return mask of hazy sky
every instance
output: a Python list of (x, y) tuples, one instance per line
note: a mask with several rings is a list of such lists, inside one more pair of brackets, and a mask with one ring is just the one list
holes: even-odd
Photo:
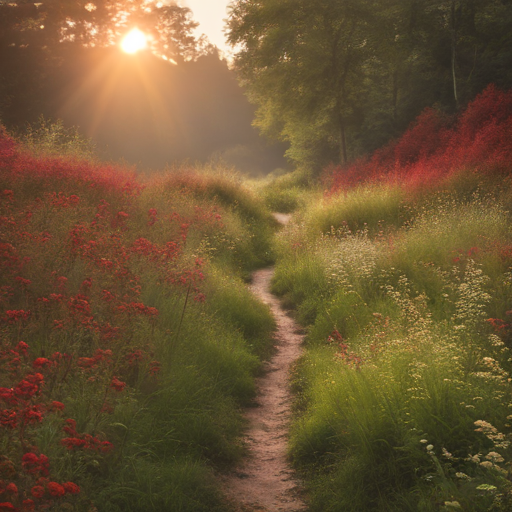
[(192, 10), (194, 19), (199, 23), (198, 32), (203, 33), (208, 37), (210, 41), (223, 51), (229, 51), (229, 47), (226, 45), (223, 33), (224, 21), (227, 17), (227, 6), (231, 0), (181, 0), (179, 3), (184, 6), (188, 7)]

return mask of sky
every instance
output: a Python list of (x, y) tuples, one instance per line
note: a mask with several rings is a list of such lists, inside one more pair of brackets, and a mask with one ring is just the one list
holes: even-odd
[(216, 45), (221, 51), (229, 53), (230, 49), (226, 44), (223, 32), (224, 22), (228, 15), (227, 10), (227, 6), (231, 0), (181, 0), (178, 4), (190, 8), (193, 13), (194, 20), (199, 23), (198, 32), (200, 34), (204, 33), (212, 43)]

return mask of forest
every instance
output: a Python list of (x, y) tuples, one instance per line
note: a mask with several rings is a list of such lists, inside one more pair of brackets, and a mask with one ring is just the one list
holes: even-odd
[[(230, 63), (203, 37), (196, 37), (192, 11), (178, 4), (120, 0), (0, 2), (0, 511), (154, 512), (349, 512), (509, 512), (512, 507), (512, 3), (507, 0), (234, 0), (230, 5), (225, 34), (235, 50)], [(250, 417), (261, 409), (262, 390), (284, 342), (276, 333), (283, 317), (293, 320), (301, 354), (289, 362), (283, 452), (266, 453), (260, 470), (273, 476), (265, 461), (282, 458), (292, 493), (279, 497), (271, 484), (262, 486), (259, 497), (243, 493), (255, 482), (248, 468), (254, 425)], [(132, 55), (120, 51), (119, 38), (134, 25), (147, 34), (148, 48)], [(254, 275), (268, 271), (270, 294), (283, 310), (280, 317), (253, 293)], [(225, 482), (231, 478), (242, 486), (242, 497)], [(271, 427), (255, 424), (268, 437)]]

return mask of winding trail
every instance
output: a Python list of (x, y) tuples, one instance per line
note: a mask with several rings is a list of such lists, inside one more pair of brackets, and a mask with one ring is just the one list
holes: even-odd
[[(287, 460), (286, 453), (292, 398), (289, 386), (289, 372), (291, 366), (301, 354), (301, 345), (304, 335), (298, 325), (283, 309), (279, 301), (270, 291), (270, 284), (274, 271), (273, 267), (255, 271), (250, 289), (265, 303), (269, 305), (276, 321), (277, 327), (275, 336), (276, 344), (276, 353), (264, 366), (263, 375), (257, 379), (257, 394), (255, 407), (247, 408), (245, 413), (249, 426), (246, 436), (246, 445), (250, 454), (234, 472), (224, 477), (223, 481), (225, 493), (237, 508), (239, 512), (297, 512), (307, 510), (302, 495), (300, 484)], [(288, 219), (277, 219), (282, 222)]]

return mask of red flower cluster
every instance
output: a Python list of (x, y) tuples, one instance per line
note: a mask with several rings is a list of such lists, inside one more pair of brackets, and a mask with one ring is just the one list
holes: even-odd
[(39, 456), (32, 452), (30, 452), (23, 455), (22, 460), (22, 466), (25, 472), (35, 475), (35, 474), (39, 474), (42, 476), (47, 476), (49, 472), (49, 460), (47, 456), (43, 454)]
[(347, 365), (359, 370), (364, 362), (362, 358), (358, 356), (354, 353), (349, 351), (349, 347), (344, 341), (341, 335), (338, 330), (334, 330), (328, 338), (327, 341), (338, 345), (339, 350), (336, 356), (342, 360)]
[(155, 317), (159, 315), (158, 309), (151, 307), (146, 306), (142, 303), (130, 302), (132, 303), (122, 303), (117, 307), (117, 311), (124, 313), (128, 313), (130, 315), (141, 315), (151, 317)]
[(26, 320), (30, 317), (31, 313), (31, 311), (19, 310), (8, 310), (4, 313), (6, 314), (6, 318), (3, 319), (5, 323), (12, 324), (21, 320)]
[(77, 364), (80, 368), (85, 369), (90, 369), (95, 368), (102, 362), (107, 365), (111, 364), (112, 350), (109, 349), (105, 350), (101, 349), (97, 349), (93, 357), (82, 357), (78, 359)]
[(89, 434), (79, 434), (76, 430), (76, 421), (73, 419), (66, 420), (66, 425), (63, 429), (70, 437), (63, 438), (61, 442), (68, 450), (79, 449), (86, 449), (98, 452), (107, 453), (113, 449), (113, 445), (108, 441), (101, 441), (100, 439)]
[(510, 324), (507, 323), (501, 319), (497, 318), (490, 318), (485, 321), (487, 322), (491, 325), (495, 332), (499, 333), (500, 332), (509, 328)]
[(55, 193), (57, 192), (53, 192), (49, 195), (51, 203), (54, 207), (62, 208), (66, 208), (78, 205), (80, 201), (79, 196), (73, 195), (66, 197), (63, 192)]
[(126, 385), (126, 383), (121, 381), (116, 377), (114, 376), (112, 379), (110, 386), (112, 388), (119, 392), (123, 391)]
[(512, 130), (512, 91), (504, 92), (490, 84), (466, 109), (457, 119), (451, 119), (432, 109), (426, 109), (415, 121), (399, 140), (375, 152), (370, 159), (362, 159), (346, 167), (331, 167), (325, 170), (324, 177), (325, 183), (331, 193), (349, 189), (361, 183), (389, 181), (405, 184), (412, 188), (429, 186), (435, 186), (455, 172), (465, 169), (478, 169), (482, 172), (490, 174), (509, 172), (512, 158), (512, 146), (509, 141)]

